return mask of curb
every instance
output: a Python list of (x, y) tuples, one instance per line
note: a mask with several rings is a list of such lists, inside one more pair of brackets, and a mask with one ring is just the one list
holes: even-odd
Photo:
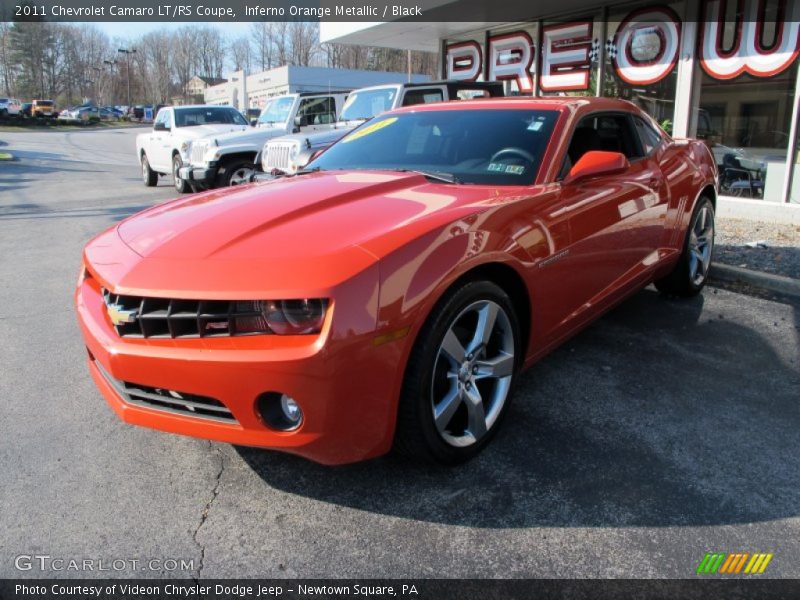
[(10, 161), (14, 159), (13, 155), (9, 153), (4, 152), (0, 152), (0, 161)]
[(712, 280), (727, 282), (739, 282), (778, 293), (800, 298), (800, 280), (791, 278), (719, 263), (713, 263), (711, 267), (710, 276)]

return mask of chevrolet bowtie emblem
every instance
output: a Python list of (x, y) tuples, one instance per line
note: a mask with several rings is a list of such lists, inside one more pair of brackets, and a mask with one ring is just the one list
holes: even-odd
[(117, 326), (135, 322), (137, 315), (137, 309), (125, 309), (122, 305), (114, 303), (115, 304), (107, 304), (107, 311), (113, 325)]

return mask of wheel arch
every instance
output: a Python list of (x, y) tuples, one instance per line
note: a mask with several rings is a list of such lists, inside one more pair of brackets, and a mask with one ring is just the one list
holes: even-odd
[(225, 166), (237, 161), (245, 160), (250, 161), (253, 165), (257, 164), (255, 161), (258, 154), (256, 151), (243, 151), (222, 155), (219, 160), (220, 166)]
[(442, 297), (452, 289), (467, 282), (484, 280), (492, 282), (502, 289), (508, 295), (516, 313), (519, 322), (521, 335), (520, 346), (523, 353), (523, 359), (526, 354), (530, 338), (532, 307), (531, 298), (524, 280), (518, 271), (508, 264), (501, 262), (488, 262), (474, 266), (460, 275), (446, 290)]

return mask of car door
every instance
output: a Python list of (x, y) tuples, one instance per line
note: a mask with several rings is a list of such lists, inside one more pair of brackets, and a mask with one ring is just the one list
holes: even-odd
[[(168, 109), (164, 109), (159, 112), (154, 122), (151, 138), (151, 146), (152, 150), (151, 165), (155, 170), (162, 172), (171, 172), (171, 167), (172, 111)], [(156, 128), (163, 125), (164, 129), (158, 129)]]
[[(563, 277), (564, 297), (569, 299), (565, 319), (579, 321), (596, 313), (609, 301), (625, 293), (641, 282), (655, 265), (664, 227), (668, 196), (662, 173), (654, 156), (645, 152), (630, 113), (601, 113), (587, 116), (579, 121), (573, 132), (561, 176), (562, 181), (560, 210), (568, 217), (570, 232), (570, 247), (562, 266), (568, 277)], [(570, 181), (567, 176), (570, 169), (588, 151), (622, 152), (631, 164), (623, 171)]]
[(337, 117), (337, 112), (335, 98), (331, 96), (302, 98), (298, 110), (295, 124), (299, 127), (301, 132), (311, 132), (330, 129), (336, 121)]

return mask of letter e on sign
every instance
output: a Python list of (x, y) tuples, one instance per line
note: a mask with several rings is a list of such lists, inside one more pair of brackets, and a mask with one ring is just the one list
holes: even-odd
[(591, 21), (581, 21), (547, 26), (542, 29), (541, 67), (540, 86), (543, 91), (587, 90), (589, 86), (591, 65), (589, 55), (591, 47), (591, 38), (593, 25)]
[(488, 38), (488, 77), (489, 81), (510, 80), (516, 80), (520, 92), (529, 94), (533, 92), (533, 81), (531, 72), (534, 58), (533, 42), (529, 34), (523, 31), (517, 31)]

